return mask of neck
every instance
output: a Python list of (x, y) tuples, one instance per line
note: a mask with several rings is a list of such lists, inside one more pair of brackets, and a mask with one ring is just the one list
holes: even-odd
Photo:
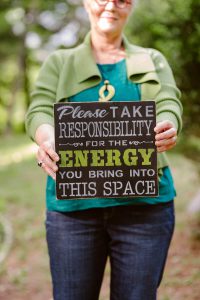
[(122, 46), (122, 35), (113, 36), (103, 35), (104, 34), (99, 35), (95, 33), (91, 32), (91, 42), (92, 46), (93, 54), (97, 63), (114, 63), (119, 61), (124, 58), (125, 55), (124, 50)]
[(93, 50), (94, 49), (98, 51), (106, 51), (119, 49), (120, 51), (122, 44), (122, 35), (113, 36), (107, 35), (98, 35), (95, 33), (91, 32), (91, 38)]

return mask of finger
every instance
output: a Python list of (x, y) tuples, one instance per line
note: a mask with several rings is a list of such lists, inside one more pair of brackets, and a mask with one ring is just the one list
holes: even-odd
[(177, 134), (177, 130), (173, 127), (161, 133), (157, 134), (156, 134), (155, 138), (157, 141), (160, 140), (168, 139), (176, 136)]
[(173, 137), (168, 139), (160, 140), (155, 142), (155, 145), (158, 147), (166, 146), (175, 144), (177, 139), (177, 136), (175, 136)]
[(59, 160), (59, 156), (58, 155), (54, 150), (51, 143), (50, 142), (46, 142), (42, 144), (41, 147), (49, 156), (53, 161), (57, 161)]
[(55, 180), (56, 180), (56, 174), (57, 173), (53, 172), (53, 170), (46, 165), (45, 164), (44, 162), (42, 165), (42, 169), (50, 176)]
[(39, 146), (37, 153), (36, 152), (36, 157), (38, 162), (42, 162), (44, 158), (45, 154), (45, 153)]
[(40, 161), (51, 169), (55, 172), (59, 169), (58, 168), (54, 160), (53, 162), (52, 160), (46, 152), (41, 148), (39, 148), (38, 151), (38, 161)]
[(156, 128), (155, 126), (154, 130), (157, 134), (161, 132), (166, 131), (166, 130), (171, 128), (175, 126), (174, 125), (171, 121), (165, 120), (167, 121), (164, 121), (157, 123)]
[(49, 167), (49, 168), (53, 170), (53, 172), (55, 172), (59, 169), (58, 168), (56, 164), (56, 162), (52, 161), (46, 154), (46, 156), (43, 160), (44, 164)]
[(177, 143), (165, 146), (158, 147), (157, 150), (159, 153), (162, 152), (172, 149), (176, 144)]

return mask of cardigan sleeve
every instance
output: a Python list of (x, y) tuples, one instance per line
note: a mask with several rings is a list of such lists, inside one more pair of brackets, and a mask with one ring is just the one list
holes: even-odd
[(31, 94), (31, 102), (25, 117), (25, 124), (26, 130), (31, 139), (34, 140), (36, 130), (40, 125), (45, 124), (49, 124), (54, 126), (53, 115), (53, 105), (55, 101), (56, 97), (57, 86), (59, 78), (59, 56), (57, 55), (58, 51), (53, 52), (45, 61), (40, 69), (39, 74), (37, 78), (33, 92)]
[(161, 86), (161, 88), (157, 95), (155, 100), (156, 102), (157, 122), (165, 120), (171, 120), (176, 127), (178, 133), (180, 133), (182, 126), (182, 114), (183, 110), (182, 105), (180, 101), (181, 93), (179, 89), (177, 88), (172, 71), (166, 59), (159, 51), (155, 50), (151, 50), (152, 52), (152, 57)]

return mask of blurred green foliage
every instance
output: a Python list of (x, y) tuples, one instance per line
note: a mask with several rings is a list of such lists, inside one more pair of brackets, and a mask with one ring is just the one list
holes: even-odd
[(7, 1), (5, 0), (0, 2), (0, 37), (1, 41), (0, 54), (0, 58), (1, 68), (3, 76), (0, 77), (0, 135), (15, 132), (24, 132), (24, 116), (30, 101), (30, 93), (39, 66), (48, 54), (55, 49), (63, 47), (70, 47), (80, 43), (88, 29), (88, 24), (80, 1), (77, 0), (59, 1), (48, 0), (50, 1), (13, 0)]
[(131, 40), (132, 41), (141, 45), (158, 49), (166, 56), (173, 70), (178, 86), (182, 92), (182, 100), (184, 108), (184, 129), (186, 133), (191, 133), (196, 135), (200, 134), (199, 120), (200, 108), (200, 103), (199, 99), (200, 91), (199, 79), (200, 61), (200, 0), (189, 0), (185, 1), (179, 0), (168, 0), (164, 1), (160, 0), (140, 0), (137, 11), (132, 16), (130, 20), (127, 32)]
[[(39, 67), (47, 55), (55, 49), (72, 47), (81, 42), (89, 27), (88, 20), (83, 8), (81, 0), (66, 0), (50, 1), (12, 0), (8, 1), (4, 0), (0, 4), (0, 36), (1, 40), (0, 55), (1, 68), (3, 76), (0, 77), (0, 134), (6, 134), (10, 132), (22, 132), (24, 128), (24, 116), (30, 101), (30, 93)], [(133, 43), (160, 50), (167, 58), (173, 70), (177, 84), (182, 92), (182, 100), (184, 108), (184, 130), (186, 134), (200, 135), (199, 121), (200, 107), (199, 97), (200, 91), (199, 79), (200, 61), (200, 0), (189, 0), (185, 1), (179, 0), (139, 0), (126, 28), (126, 34)]]

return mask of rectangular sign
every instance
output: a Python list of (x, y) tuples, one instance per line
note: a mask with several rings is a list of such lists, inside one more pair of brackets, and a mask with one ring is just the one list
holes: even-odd
[(133, 102), (104, 102), (58, 103), (54, 105), (55, 131), (55, 148), (60, 158), (57, 164), (59, 169), (56, 174), (56, 189), (57, 199), (109, 198), (130, 197), (154, 197), (158, 195), (157, 169), (157, 154), (155, 144), (155, 137), (154, 128), (156, 124), (155, 102), (151, 101)]

